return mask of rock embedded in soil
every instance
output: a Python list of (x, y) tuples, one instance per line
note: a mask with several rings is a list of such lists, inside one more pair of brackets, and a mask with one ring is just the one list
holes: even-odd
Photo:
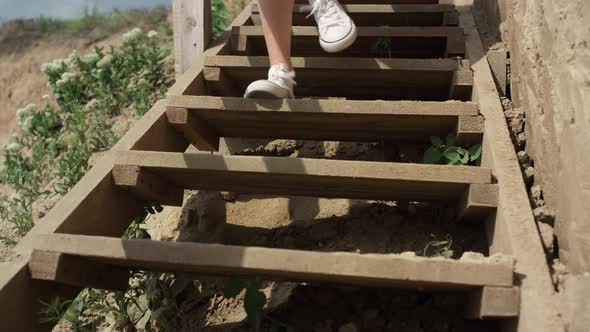
[(528, 153), (524, 151), (519, 151), (517, 154), (518, 159), (523, 169), (529, 166), (532, 166), (532, 160)]
[(551, 209), (548, 208), (550, 207), (545, 206), (541, 206), (539, 207), (538, 207), (533, 210), (533, 214), (537, 222), (553, 225), (553, 224), (555, 220), (555, 215)]
[(523, 175), (524, 181), (527, 186), (530, 186), (533, 182), (534, 180), (535, 170), (533, 167), (529, 166), (523, 171)]
[(524, 149), (524, 148), (526, 144), (526, 135), (523, 133), (521, 133), (516, 136), (516, 144), (518, 149), (520, 150)]
[(553, 255), (554, 253), (554, 228), (549, 225), (545, 223), (540, 222), (538, 223), (539, 233), (540, 233), (543, 244), (549, 255)]
[(38, 199), (32, 203), (31, 207), (32, 211), (33, 222), (36, 223), (46, 215), (57, 203), (61, 199), (61, 195), (56, 195), (46, 198), (42, 198)]
[(539, 185), (533, 185), (530, 189), (530, 195), (532, 200), (534, 204), (533, 205), (534, 209), (536, 207), (544, 206), (545, 204), (544, 200), (543, 199), (542, 187)]

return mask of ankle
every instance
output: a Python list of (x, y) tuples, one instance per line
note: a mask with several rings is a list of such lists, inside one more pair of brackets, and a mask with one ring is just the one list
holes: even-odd
[(282, 66), (282, 69), (290, 72), (294, 72), (294, 70), (293, 66), (290, 61), (288, 62), (275, 62), (271, 63), (271, 67), (278, 66)]

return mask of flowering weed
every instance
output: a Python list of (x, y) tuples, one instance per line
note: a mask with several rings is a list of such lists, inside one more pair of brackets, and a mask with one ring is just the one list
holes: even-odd
[(3, 150), (5, 159), (0, 179), (16, 191), (11, 197), (0, 199), (0, 219), (13, 222), (20, 233), (24, 234), (33, 226), (32, 203), (38, 199), (64, 194), (79, 181), (89, 168), (89, 159), (95, 152), (107, 150), (119, 139), (111, 129), (114, 123), (113, 117), (125, 111), (128, 116), (139, 117), (146, 113), (150, 105), (165, 94), (170, 82), (166, 67), (166, 59), (171, 53), (171, 47), (165, 46), (167, 42), (154, 31), (147, 34), (137, 28), (125, 34), (123, 45), (118, 49), (111, 47), (107, 49), (97, 47), (93, 52), (82, 57), (74, 52), (64, 59), (58, 59), (42, 66), (41, 70), (46, 74), (54, 101), (48, 95), (42, 107), (32, 104), (16, 111), (19, 134)]

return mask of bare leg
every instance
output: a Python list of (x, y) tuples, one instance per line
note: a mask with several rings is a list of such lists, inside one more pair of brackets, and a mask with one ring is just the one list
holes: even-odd
[(291, 59), (291, 41), (292, 13), (294, 0), (260, 0), (258, 1), (265, 39), (270, 60), (270, 65), (285, 64), (291, 70), (292, 68)]

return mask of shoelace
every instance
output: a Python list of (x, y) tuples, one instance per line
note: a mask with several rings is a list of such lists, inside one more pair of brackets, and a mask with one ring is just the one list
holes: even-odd
[(317, 0), (312, 4), (312, 9), (310, 13), (307, 18), (317, 13), (322, 21), (322, 33), (325, 33), (328, 28), (332, 26), (344, 26), (347, 24), (342, 16), (341, 16), (336, 4), (330, 0)]
[(269, 71), (269, 80), (277, 79), (279, 80), (283, 80), (289, 82), (294, 85), (296, 85), (296, 83), (294, 79), (295, 77), (295, 73), (291, 71), (288, 71), (286, 66), (283, 64), (279, 64), (272, 66)]

